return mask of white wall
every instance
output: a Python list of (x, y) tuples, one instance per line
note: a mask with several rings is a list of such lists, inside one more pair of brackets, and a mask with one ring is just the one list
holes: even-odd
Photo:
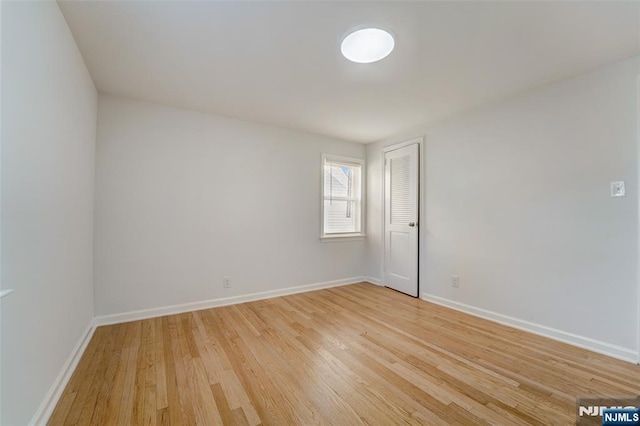
[[(0, 1), (0, 222), (1, 224), (2, 210), (2, 199), (1, 195), (2, 191), (2, 162), (1, 158), (2, 146), (2, 112), (1, 108), (2, 102), (2, 48), (2, 1)], [(2, 300), (0, 295), (0, 423), (2, 418), (2, 374), (2, 328), (1, 324), (2, 320)], [(0, 291), (5, 290), (2, 284), (2, 276), (1, 272), (2, 268), (1, 264), (2, 254), (1, 248), (2, 244), (2, 230), (0, 225)]]
[[(364, 273), (365, 241), (323, 243), (319, 241), (320, 219), (321, 152), (364, 158), (365, 146), (324, 137), (100, 94), (99, 98), (96, 176), (95, 271), (96, 315), (112, 314), (246, 294), (360, 276)], [(222, 285), (223, 276), (231, 276), (232, 288), (224, 289)]]
[(1, 324), (2, 336), (2, 415), (0, 423), (7, 426), (28, 424), (93, 317), (92, 257), (93, 233), (93, 188), (97, 95), (91, 78), (56, 2), (41, 2), (3, 2), (2, 19), (2, 169), (1, 280), (4, 288), (13, 288), (15, 292), (2, 300)]
[[(369, 250), (368, 275), (381, 278), (381, 147), (425, 134), (425, 183), (422, 195), (426, 207), (421, 229), (421, 293), (435, 296), (621, 347), (637, 354), (638, 312), (637, 242), (638, 236), (638, 193), (636, 77), (639, 71), (637, 57), (473, 111), (428, 128), (417, 129), (393, 139), (368, 146), (369, 182), (368, 218)], [(609, 198), (609, 182), (626, 180), (627, 198)], [(453, 273), (460, 276), (460, 289), (451, 288), (450, 277)]]

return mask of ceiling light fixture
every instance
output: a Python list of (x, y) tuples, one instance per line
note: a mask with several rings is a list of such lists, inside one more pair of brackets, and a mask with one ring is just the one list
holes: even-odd
[(344, 56), (351, 61), (358, 63), (370, 63), (378, 61), (389, 55), (394, 48), (395, 43), (392, 35), (388, 32), (381, 29), (373, 28), (365, 28), (349, 33), (343, 40), (341, 46), (341, 51)]

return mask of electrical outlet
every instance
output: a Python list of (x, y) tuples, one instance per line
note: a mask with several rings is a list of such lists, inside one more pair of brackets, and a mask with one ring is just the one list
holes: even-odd
[(226, 288), (230, 288), (231, 286), (230, 277), (226, 276), (224, 277), (223, 278), (223, 287)]
[(455, 288), (459, 288), (459, 276), (455, 275), (452, 275), (451, 278), (451, 286)]

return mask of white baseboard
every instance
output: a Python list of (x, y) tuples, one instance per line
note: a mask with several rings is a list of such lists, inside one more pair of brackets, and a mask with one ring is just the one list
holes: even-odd
[(115, 314), (95, 317), (94, 322), (96, 326), (115, 324), (182, 313), (192, 311), (200, 310), (277, 297), (323, 289), (357, 283), (368, 280), (364, 277), (353, 277), (344, 279), (319, 283), (286, 288), (268, 291), (236, 296), (182, 304)]
[(366, 281), (379, 286), (382, 286), (382, 284), (381, 280), (373, 277), (364, 277), (363, 279)]
[(94, 333), (96, 328), (93, 319), (87, 327), (78, 341), (47, 394), (34, 415), (29, 425), (38, 426), (45, 425), (49, 419), (80, 360)]
[(636, 350), (622, 347), (599, 341), (559, 330), (479, 308), (455, 301), (426, 293), (423, 293), (422, 299), (427, 301), (475, 316), (518, 329), (553, 339), (558, 341), (606, 355), (636, 364), (640, 362), (639, 356)]

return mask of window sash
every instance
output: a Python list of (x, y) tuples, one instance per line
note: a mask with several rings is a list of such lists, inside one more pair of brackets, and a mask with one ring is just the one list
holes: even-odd
[(325, 200), (332, 201), (354, 201), (359, 202), (360, 200), (360, 198), (353, 197), (337, 196), (331, 196), (325, 195), (324, 198)]

